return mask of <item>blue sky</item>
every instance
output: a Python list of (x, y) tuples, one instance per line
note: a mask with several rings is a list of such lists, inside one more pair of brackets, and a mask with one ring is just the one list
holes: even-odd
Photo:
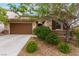
[(9, 9), (9, 6), (7, 4), (9, 3), (0, 3), (0, 7), (2, 7), (8, 9)]
[[(8, 10), (9, 9), (8, 3), (0, 3), (0, 7), (2, 7)], [(18, 3), (15, 3), (16, 4), (16, 6), (19, 6), (19, 4)], [(36, 13), (33, 14), (32, 15), (36, 15)], [(14, 3), (13, 3), (14, 4)], [(29, 13), (28, 14), (29, 14)], [(31, 14), (30, 14), (31, 15)]]
[(9, 6), (8, 8), (7, 3), (0, 3), (0, 7), (2, 7), (8, 9), (9, 9)]

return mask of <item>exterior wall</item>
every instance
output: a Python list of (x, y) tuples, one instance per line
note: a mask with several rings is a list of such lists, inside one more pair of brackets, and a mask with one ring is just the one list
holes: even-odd
[(10, 34), (10, 24), (9, 24), (5, 26), (5, 30), (9, 31), (8, 32), (7, 34)]
[(32, 26), (32, 30), (37, 26), (35, 21), (34, 23), (33, 21)]
[(43, 25), (48, 26), (52, 31), (52, 20), (46, 20), (45, 24)]

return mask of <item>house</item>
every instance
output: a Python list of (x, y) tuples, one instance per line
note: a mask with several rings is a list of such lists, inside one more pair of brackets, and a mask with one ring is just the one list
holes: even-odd
[[(32, 31), (37, 25), (36, 21), (32, 22), (34, 21), (31, 22), (27, 20), (32, 19), (34, 18), (32, 17), (33, 18), (28, 17), (24, 17), (16, 18), (19, 16), (17, 14), (11, 11), (8, 11), (7, 14), (10, 24), (4, 28), (7, 30), (8, 30), (8, 34), (32, 34)], [(52, 20), (47, 20), (42, 24), (49, 27), (50, 27), (50, 29), (60, 35), (62, 34), (63, 36), (65, 33), (66, 27), (65, 29), (66, 24), (65, 26), (62, 22), (56, 21), (56, 18), (54, 17), (52, 17)], [(70, 19), (75, 19), (76, 17), (72, 15), (73, 16), (69, 16), (68, 19), (70, 17)], [(44, 21), (43, 19), (43, 21), (41, 20), (37, 22), (41, 22), (40, 23)], [(70, 23), (72, 20), (71, 21), (68, 20)]]

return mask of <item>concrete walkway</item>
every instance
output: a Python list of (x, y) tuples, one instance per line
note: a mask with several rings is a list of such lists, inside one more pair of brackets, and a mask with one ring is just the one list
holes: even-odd
[(5, 36), (0, 36), (0, 55), (3, 56), (1, 55), (6, 56), (14, 56), (18, 55), (18, 54), (26, 43), (29, 39), (30, 39), (31, 35), (3, 35)]

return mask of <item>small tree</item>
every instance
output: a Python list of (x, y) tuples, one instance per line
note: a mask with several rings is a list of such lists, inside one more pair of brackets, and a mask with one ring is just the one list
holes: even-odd
[(77, 19), (76, 18), (75, 14), (77, 10), (76, 7), (76, 5), (74, 4), (66, 4), (68, 5), (64, 4), (52, 4), (52, 11), (53, 9), (52, 14), (57, 17), (55, 18), (58, 19), (65, 25), (66, 33), (66, 41), (68, 41), (70, 37), (70, 33), (71, 27), (72, 24), (76, 22), (74, 22), (72, 23), (68, 22), (71, 20), (71, 22), (72, 22), (72, 18), (73, 19)]
[(0, 22), (3, 22), (5, 25), (8, 24), (8, 17), (6, 15), (7, 12), (6, 9), (5, 9), (1, 7), (0, 8)]
[(15, 4), (9, 3), (8, 5), (10, 8), (10, 10), (17, 14), (19, 16), (26, 16), (30, 14), (32, 14), (32, 9), (34, 8), (34, 4), (30, 3), (21, 3)]
[[(76, 22), (74, 22), (72, 23), (68, 22), (71, 20), (71, 22), (72, 22), (72, 18), (73, 19), (77, 19), (76, 18), (75, 14), (77, 10), (76, 7), (76, 5), (74, 4), (67, 4), (57, 3), (51, 4), (52, 3), (48, 4), (37, 4), (38, 6), (37, 10), (35, 10), (38, 14), (38, 15), (41, 19), (41, 17), (47, 17), (47, 18), (52, 20), (53, 19), (52, 16), (55, 16), (56, 19), (54, 20), (58, 20), (64, 24), (66, 29), (66, 41), (68, 41), (70, 36), (71, 25), (74, 23)], [(45, 18), (43, 18), (43, 19), (44, 19)]]
[(49, 19), (48, 14), (49, 16), (49, 4), (47, 3), (36, 3), (35, 6), (37, 8), (33, 8), (32, 11), (34, 11), (36, 14), (38, 18), (37, 22), (36, 22), (39, 26), (40, 21), (42, 25), (46, 22), (45, 21)]
[[(25, 16), (27, 14), (25, 14), (27, 11), (27, 6), (30, 4), (26, 4), (22, 3), (18, 4), (18, 6), (15, 4), (10, 3), (7, 5), (11, 8), (9, 9), (18, 15), (18, 16)], [(22, 14), (23, 15), (21, 15), (21, 14)]]

